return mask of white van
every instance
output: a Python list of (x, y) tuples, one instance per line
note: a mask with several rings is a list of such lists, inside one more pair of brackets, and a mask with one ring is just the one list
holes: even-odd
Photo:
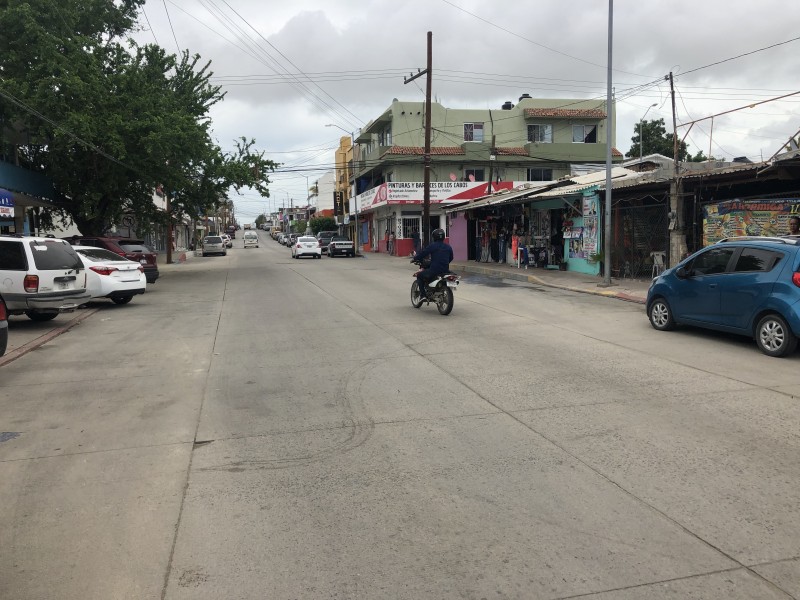
[(245, 249), (251, 246), (255, 246), (257, 249), (258, 245), (259, 239), (256, 231), (250, 230), (244, 232), (243, 239), (243, 244)]

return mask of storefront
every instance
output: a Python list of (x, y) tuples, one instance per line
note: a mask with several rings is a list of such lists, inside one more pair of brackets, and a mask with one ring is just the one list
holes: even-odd
[(768, 199), (730, 200), (703, 206), (703, 246), (711, 245), (724, 238), (742, 236), (773, 236), (786, 235), (789, 231), (788, 219), (792, 216), (800, 216), (800, 198), (772, 198)]

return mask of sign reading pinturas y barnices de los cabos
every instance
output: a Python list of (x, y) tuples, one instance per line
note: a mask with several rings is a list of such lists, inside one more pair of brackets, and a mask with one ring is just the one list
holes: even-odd
[[(424, 182), (387, 182), (357, 196), (358, 206), (365, 210), (387, 204), (421, 204), (424, 199)], [(435, 204), (443, 204), (479, 198), (487, 195), (489, 182), (449, 182), (430, 182), (430, 203)], [(524, 182), (503, 181), (492, 184), (492, 193), (501, 190), (510, 190)]]

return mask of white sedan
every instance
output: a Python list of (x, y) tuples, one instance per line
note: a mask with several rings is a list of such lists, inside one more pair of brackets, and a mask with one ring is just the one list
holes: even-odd
[(73, 246), (86, 268), (86, 288), (93, 298), (108, 298), (117, 304), (125, 304), (131, 301), (134, 295), (146, 293), (146, 279), (142, 265), (137, 262), (126, 259), (115, 253), (105, 249), (89, 246)]
[(314, 236), (300, 236), (291, 244), (292, 258), (299, 258), (304, 255), (313, 257), (314, 258), (321, 258), (321, 247), (319, 242)]

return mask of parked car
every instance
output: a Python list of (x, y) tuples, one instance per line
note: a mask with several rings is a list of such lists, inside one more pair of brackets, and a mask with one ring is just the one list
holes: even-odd
[(7, 319), (8, 313), (4, 302), (2, 296), (0, 296), (0, 356), (4, 355), (7, 348), (8, 340), (8, 323)]
[(314, 236), (299, 236), (291, 247), (292, 257), (298, 259), (302, 256), (311, 256), (314, 258), (321, 258), (321, 254), (322, 254), (319, 241)]
[(647, 314), (653, 327), (661, 331), (671, 330), (677, 325), (688, 325), (728, 332), (753, 337), (760, 350), (770, 356), (782, 357), (791, 353), (796, 349), (800, 332), (800, 239), (791, 237), (741, 237), (723, 240), (696, 253), (654, 279), (648, 292), (646, 303)]
[(89, 300), (91, 296), (86, 290), (86, 272), (81, 260), (68, 241), (52, 238), (10, 236), (0, 235), (0, 292), (7, 313), (12, 315), (25, 314), (34, 321), (50, 321), (62, 312), (71, 312)]
[(259, 238), (257, 232), (252, 230), (244, 231), (243, 238), (244, 249), (248, 247), (253, 246), (257, 248), (259, 245)]
[(223, 237), (222, 238), (226, 248), (232, 248), (233, 246), (232, 237), (227, 234), (223, 234), (219, 237)]
[(342, 236), (334, 236), (329, 242), (327, 248), (328, 257), (334, 257), (338, 255), (343, 255), (352, 257), (355, 256), (355, 251), (353, 242), (346, 237)]
[(339, 236), (338, 231), (320, 231), (316, 237), (319, 241), (322, 252), (327, 252), (328, 248), (328, 244), (332, 237)]
[(228, 253), (222, 237), (218, 236), (207, 236), (203, 239), (202, 256), (207, 256), (211, 254), (220, 254), (224, 256)]
[(87, 246), (73, 246), (86, 268), (87, 284), (87, 290), (93, 298), (109, 298), (116, 304), (128, 304), (135, 295), (142, 294), (146, 292), (146, 279), (143, 266), (137, 262), (122, 258), (113, 252), (99, 248)]
[(296, 241), (299, 236), (300, 238), (300, 234), (294, 233), (289, 233), (286, 238), (285, 241), (285, 245), (289, 247), (291, 247)]
[(143, 267), (147, 283), (155, 283), (159, 276), (159, 271), (157, 263), (157, 253), (145, 245), (144, 241), (140, 239), (130, 238), (78, 236), (66, 238), (72, 245), (89, 246), (103, 248), (122, 256), (127, 259), (139, 262)]
[(233, 225), (226, 227), (226, 234), (232, 239), (236, 239), (236, 227)]

